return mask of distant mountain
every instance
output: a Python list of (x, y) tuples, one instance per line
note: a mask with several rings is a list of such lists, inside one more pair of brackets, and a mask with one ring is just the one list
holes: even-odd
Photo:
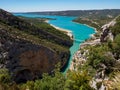
[(120, 13), (120, 9), (106, 9), (102, 10), (75, 10), (61, 11), (54, 11), (48, 12), (50, 11), (46, 12), (27, 12), (31, 14), (32, 13), (33, 14), (37, 14), (50, 15), (56, 15), (69, 16), (84, 16), (95, 15), (99, 15), (97, 14), (101, 15), (101, 16), (105, 14), (105, 15), (108, 14), (108, 15), (111, 14), (109, 15), (115, 16), (119, 14)]
[(67, 35), (60, 31), (50, 26), (49, 24), (45, 23), (39, 19), (34, 20), (30, 19), (19, 18), (13, 15), (12, 14), (1, 9), (0, 10), (0, 69), (4, 69), (4, 68), (8, 69), (11, 75), (13, 80), (19, 83), (20, 82), (24, 82), (28, 80), (32, 80), (40, 78), (43, 73), (53, 73), (53, 71), (55, 68), (56, 64), (60, 62), (61, 64), (61, 68), (62, 68), (66, 65), (68, 58), (69, 60), (70, 54), (69, 47), (72, 46), (72, 40)]

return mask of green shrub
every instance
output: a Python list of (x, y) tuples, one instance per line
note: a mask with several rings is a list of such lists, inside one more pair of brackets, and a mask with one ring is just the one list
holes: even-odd
[(7, 69), (0, 69), (0, 83), (8, 83), (12, 80), (11, 79), (10, 75)]
[(73, 71), (69, 73), (67, 77), (68, 77), (66, 83), (65, 90), (93, 90), (93, 88), (91, 88), (89, 83), (90, 83), (91, 78), (86, 71), (80, 71), (82, 72), (77, 71)]
[[(114, 58), (111, 52), (110, 53), (111, 49), (105, 44), (103, 45), (98, 46), (100, 45), (96, 46), (94, 46), (89, 49), (89, 53), (87, 57), (88, 57), (87, 64), (88, 65), (89, 65), (96, 69), (97, 70), (101, 69), (102, 68), (106, 69), (105, 70), (105, 73), (108, 74), (109, 74), (114, 70), (113, 67), (115, 67), (116, 60)], [(104, 68), (103, 65), (106, 67), (108, 68)]]
[(115, 38), (113, 44), (112, 43), (113, 52), (115, 55), (116, 59), (119, 59), (120, 57), (120, 34), (118, 34)]

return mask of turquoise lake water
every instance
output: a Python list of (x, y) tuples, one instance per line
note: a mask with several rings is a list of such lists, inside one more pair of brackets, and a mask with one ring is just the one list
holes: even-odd
[(80, 44), (87, 39), (90, 38), (90, 35), (95, 33), (95, 32), (94, 28), (92, 28), (82, 24), (79, 24), (71, 21), (73, 20), (78, 17), (61, 16), (57, 16), (47, 15), (42, 15), (28, 14), (16, 13), (18, 14), (14, 14), (14, 15), (19, 16), (21, 16), (33, 18), (51, 18), (55, 20), (51, 20), (47, 23), (52, 24), (55, 26), (65, 29), (72, 31), (72, 32), (74, 39), (73, 46), (70, 48), (71, 56), (67, 66), (66, 67), (64, 72), (65, 72), (69, 69), (71, 61), (72, 61), (72, 58), (75, 52), (77, 52), (80, 47)]

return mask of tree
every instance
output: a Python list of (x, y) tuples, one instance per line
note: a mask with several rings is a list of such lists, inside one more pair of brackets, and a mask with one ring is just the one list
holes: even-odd
[(69, 73), (68, 74), (66, 83), (65, 90), (94, 90), (90, 87), (90, 83), (89, 85), (91, 78), (86, 71), (79, 72), (77, 71), (72, 71)]
[(119, 59), (120, 57), (120, 34), (118, 34), (115, 38), (113, 44), (112, 43), (113, 50), (114, 55), (115, 54), (116, 59)]
[(64, 90), (65, 83), (66, 79), (64, 75), (61, 73), (59, 67), (60, 67), (59, 64), (56, 70), (55, 68), (55, 73), (51, 76), (47, 74), (43, 74), (43, 78), (40, 80), (36, 80), (34, 85), (34, 89), (37, 90)]

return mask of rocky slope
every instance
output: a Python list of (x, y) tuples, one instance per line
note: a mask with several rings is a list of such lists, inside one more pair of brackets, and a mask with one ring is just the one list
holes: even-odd
[[(94, 74), (90, 72), (94, 72), (96, 73), (92, 76), (93, 78), (93, 80), (91, 82), (91, 86), (95, 88), (95, 90), (111, 90), (109, 86), (112, 81), (110, 79), (110, 74), (113, 74), (113, 72), (119, 71), (120, 61), (119, 63), (119, 58), (116, 58), (116, 53), (119, 57), (120, 54), (116, 52), (120, 51), (119, 50), (119, 45), (114, 53), (114, 48), (117, 47), (113, 45), (117, 42), (115, 40), (116, 36), (119, 36), (120, 24), (119, 25), (120, 20), (120, 16), (118, 16), (110, 22), (102, 26), (101, 36), (99, 38), (95, 39), (91, 39), (85, 42), (80, 46), (80, 50), (74, 55), (72, 64), (71, 65), (70, 70), (76, 70), (74, 71), (85, 70), (83, 69), (88, 70), (89, 73), (92, 74)], [(101, 57), (101, 62), (100, 60)], [(99, 66), (94, 66), (97, 65)], [(103, 63), (102, 61), (103, 59)], [(91, 67), (92, 65), (92, 69)], [(118, 41), (119, 43), (119, 40)]]
[(62, 68), (66, 65), (70, 55), (69, 47), (72, 46), (72, 41), (68, 36), (61, 32), (56, 30), (55, 32), (59, 32), (65, 37), (62, 37), (51, 32), (48, 32), (41, 28), (39, 28), (32, 24), (24, 20), (14, 16), (12, 14), (0, 9), (0, 69), (5, 68), (7, 68), (9, 71), (12, 77), (12, 80), (16, 81), (17, 83), (24, 82), (29, 81), (27, 80), (32, 80), (40, 78), (43, 73), (53, 73), (54, 68), (55, 70), (55, 65), (60, 62), (61, 64), (61, 68)]

